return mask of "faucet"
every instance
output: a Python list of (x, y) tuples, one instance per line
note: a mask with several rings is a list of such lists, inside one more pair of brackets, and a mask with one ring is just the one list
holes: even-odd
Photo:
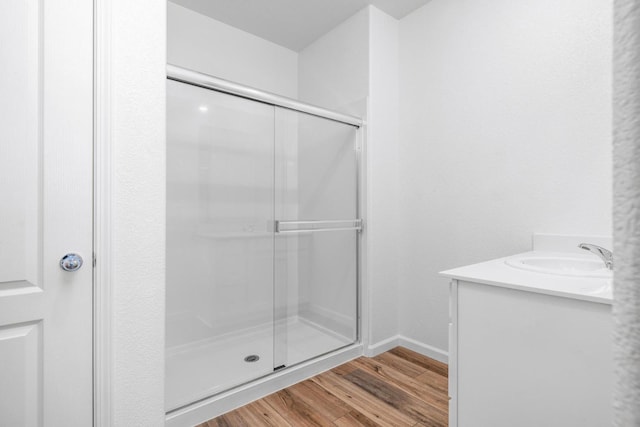
[(613, 253), (606, 249), (597, 245), (585, 243), (582, 243), (577, 246), (580, 248), (591, 252), (600, 257), (605, 264), (607, 269), (613, 270)]

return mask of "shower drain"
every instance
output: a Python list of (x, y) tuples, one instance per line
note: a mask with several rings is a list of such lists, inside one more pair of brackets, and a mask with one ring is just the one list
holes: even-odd
[(244, 358), (245, 363), (246, 362), (255, 362), (259, 360), (259, 356), (257, 355), (249, 355)]

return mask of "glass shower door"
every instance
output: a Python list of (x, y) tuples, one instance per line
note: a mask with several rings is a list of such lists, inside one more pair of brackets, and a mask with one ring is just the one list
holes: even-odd
[(274, 106), (170, 80), (167, 84), (167, 226), (166, 410), (172, 410), (273, 372), (274, 296), (273, 276), (274, 254)]
[(358, 154), (356, 148), (357, 128), (347, 124), (287, 109), (276, 107), (275, 200), (275, 333), (274, 344), (276, 368), (291, 366), (348, 345), (357, 340), (358, 309), (357, 304), (358, 231), (360, 224), (358, 213)]
[(172, 411), (267, 375), (280, 368), (292, 366), (354, 343), (358, 338), (358, 234), (360, 227), (358, 212), (358, 176), (357, 127), (347, 124), (190, 84), (169, 80), (167, 84), (167, 211), (166, 360), (166, 411)]

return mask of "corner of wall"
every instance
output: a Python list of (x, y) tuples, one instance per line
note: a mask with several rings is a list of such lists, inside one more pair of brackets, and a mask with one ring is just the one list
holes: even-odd
[(369, 16), (369, 61), (368, 65), (369, 87), (369, 108), (367, 120), (367, 195), (368, 269), (367, 273), (370, 296), (370, 331), (368, 351), (372, 353), (383, 351), (398, 345), (399, 327), (399, 289), (398, 272), (399, 252), (398, 229), (400, 216), (398, 210), (398, 161), (399, 127), (398, 118), (399, 100), (398, 21), (372, 6), (368, 8)]
[(368, 71), (369, 58), (368, 53), (369, 37), (368, 30), (369, 10), (365, 7), (330, 31), (300, 51), (298, 55), (298, 96), (301, 101), (361, 117), (365, 117), (369, 78)]

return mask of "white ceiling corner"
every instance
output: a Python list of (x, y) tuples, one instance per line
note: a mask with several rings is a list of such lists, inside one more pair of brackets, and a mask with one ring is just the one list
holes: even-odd
[(171, 0), (172, 2), (267, 40), (295, 51), (299, 51), (367, 5), (372, 5), (395, 18), (400, 19), (430, 0), (237, 0)]

